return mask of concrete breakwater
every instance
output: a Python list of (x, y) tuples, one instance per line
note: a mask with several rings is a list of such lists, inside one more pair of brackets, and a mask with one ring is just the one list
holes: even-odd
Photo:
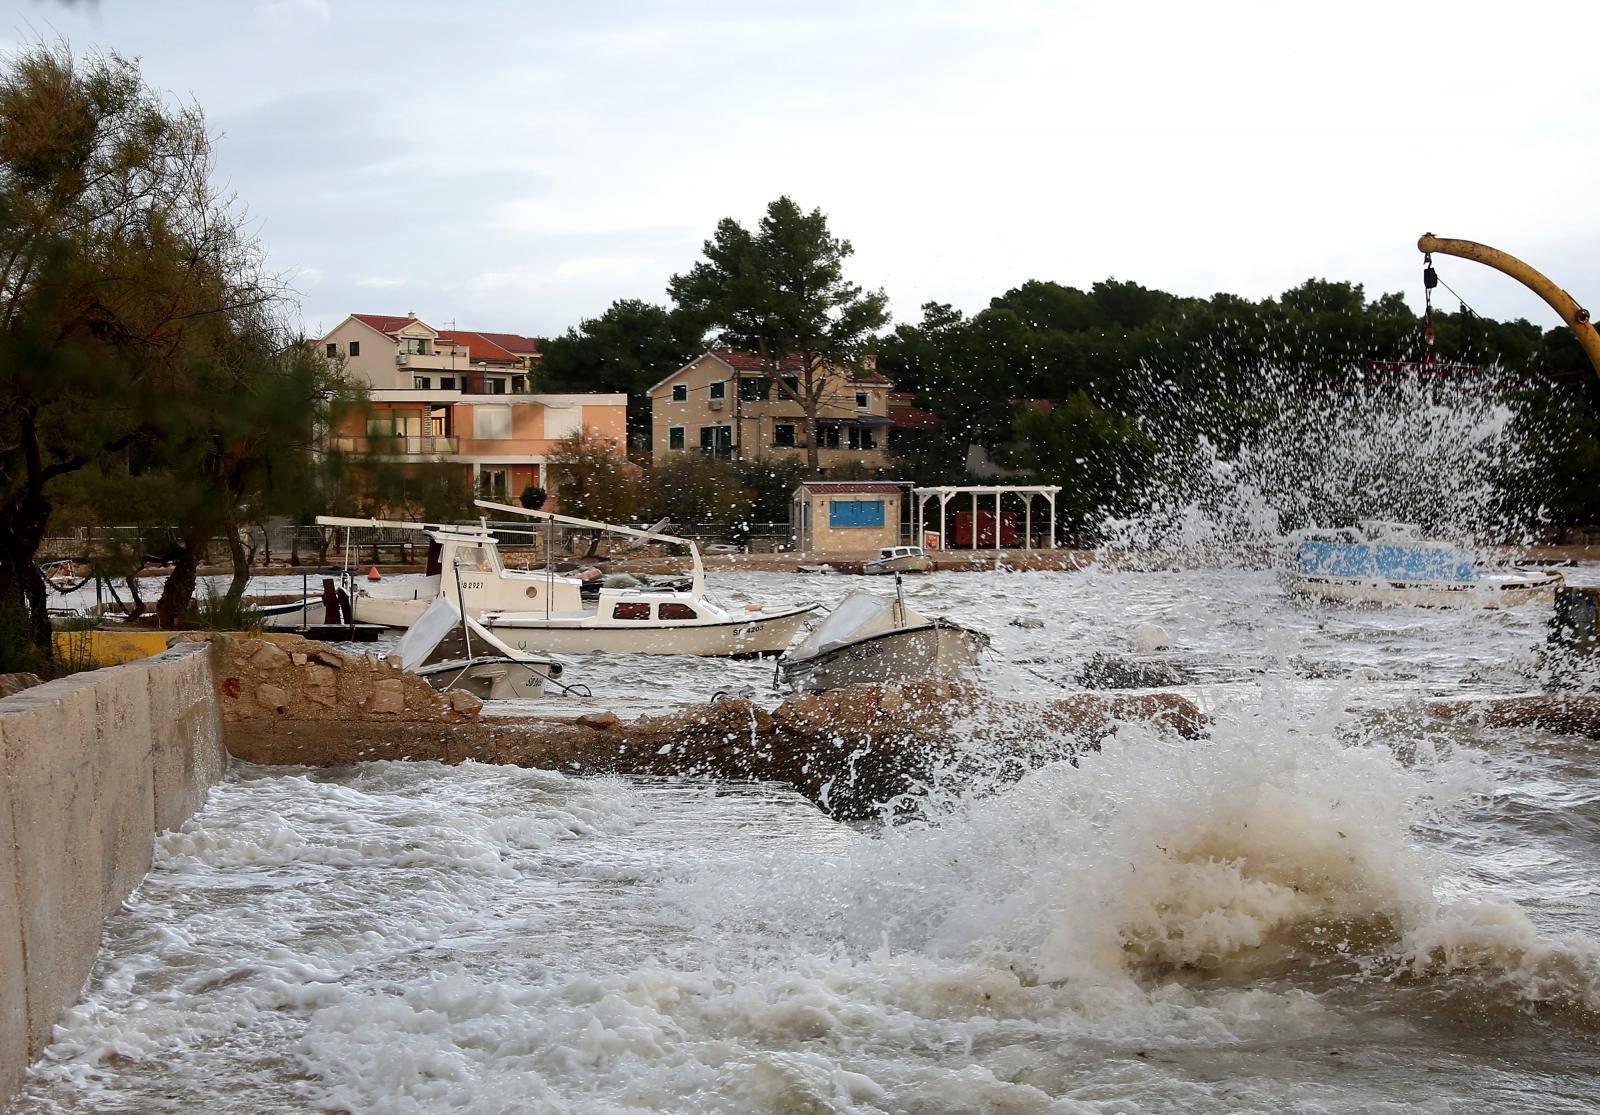
[(184, 646), (136, 663), (79, 674), (23, 690), (0, 700), (0, 998), (0, 1107), (10, 1097), (29, 1061), (48, 1043), (59, 1011), (77, 1001), (99, 948), (102, 919), (117, 909), (151, 867), (155, 833), (178, 827), (204, 803), (209, 787), (222, 775), (226, 762), (210, 655), (200, 646)]
[(1160, 722), (1190, 739), (1204, 732), (1204, 719), (1192, 703), (1177, 695), (1079, 693), (1048, 701), (1001, 700), (967, 683), (924, 681), (897, 687), (865, 686), (787, 699), (771, 711), (746, 700), (727, 699), (628, 722), (606, 711), (565, 719), (481, 717), (479, 701), (465, 694), (438, 694), (419, 679), (370, 656), (343, 656), (317, 643), (275, 644), (257, 640), (218, 639), (217, 678), (225, 739), (232, 755), (254, 763), (328, 766), (377, 759), (480, 761), (578, 772), (688, 776), (788, 782), (835, 818), (869, 816), (896, 798), (981, 767), (987, 776), (1014, 774), (1096, 745), (1125, 721)]

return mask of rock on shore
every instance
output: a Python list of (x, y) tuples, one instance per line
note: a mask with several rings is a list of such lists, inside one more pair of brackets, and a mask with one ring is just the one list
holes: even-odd
[(484, 761), (587, 773), (655, 774), (788, 782), (835, 817), (859, 817), (946, 780), (1017, 777), (1036, 766), (1094, 748), (1126, 722), (1153, 722), (1191, 739), (1203, 733), (1204, 719), (1192, 703), (1174, 694), (1077, 694), (1046, 702), (1003, 701), (968, 683), (923, 681), (899, 687), (865, 686), (790, 698), (771, 711), (742, 700), (724, 700), (667, 715), (625, 721), (609, 711), (563, 719), (480, 717), (481, 703), (466, 693), (440, 694), (420, 679), (371, 656), (348, 656), (309, 640), (287, 643), (215, 638), (224, 735), (233, 756), (257, 763), (327, 765), (378, 759)]

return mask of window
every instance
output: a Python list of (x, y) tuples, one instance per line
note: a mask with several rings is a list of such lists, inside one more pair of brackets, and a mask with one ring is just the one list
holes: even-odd
[(511, 392), (520, 394), (526, 392), (527, 377), (524, 375), (513, 375), (511, 378)]
[(414, 376), (414, 389), (427, 390), (431, 388), (431, 378), (424, 376)]
[(876, 431), (870, 428), (863, 427), (860, 432), (860, 448), (864, 450), (873, 450), (878, 447)]
[(620, 602), (614, 606), (613, 619), (634, 620), (648, 620), (650, 616), (650, 604), (642, 602)]
[(439, 386), (441, 390), (453, 390), (457, 387), (455, 377), (440, 377)]
[(739, 396), (742, 401), (765, 401), (769, 399), (771, 390), (771, 381), (764, 378), (752, 377), (750, 378), (741, 378), (739, 382)]
[(325, 345), (326, 357), (336, 357), (338, 354), (338, 347), (337, 343), (330, 342)]
[(713, 400), (719, 400), (725, 398), (726, 388), (726, 381), (714, 381), (709, 386), (708, 397)]
[(504, 406), (479, 406), (473, 408), (474, 415), (474, 437), (481, 439), (500, 440), (512, 437), (511, 408)]
[(800, 395), (800, 382), (798, 376), (782, 376), (784, 385), (789, 389), (789, 391), (796, 395)]
[(855, 392), (855, 401), (856, 409), (861, 410), (868, 410), (870, 407), (869, 393), (865, 392)]
[(454, 555), (454, 564), (458, 565), (463, 571), (487, 572), (492, 571), (493, 567), (486, 550), (482, 546), (470, 545), (464, 545), (456, 549)]
[(698, 618), (693, 608), (684, 604), (672, 602), (658, 604), (658, 618), (664, 620), (690, 620)]
[(490, 381), (491, 389), (490, 394), (505, 394), (507, 386), (505, 378), (495, 378)]
[(426, 339), (408, 337), (399, 339), (400, 352), (408, 354), (426, 354), (428, 351)]
[(669, 427), (669, 449), (674, 450), (681, 450), (685, 448), (685, 428), (681, 426)]
[(774, 426), (774, 445), (781, 447), (796, 447), (796, 426), (792, 423), (779, 423)]
[(479, 492), (479, 498), (502, 501), (506, 499), (508, 487), (507, 476), (507, 470), (503, 468), (491, 469), (485, 468), (480, 471), (478, 488)]
[(839, 449), (841, 442), (839, 425), (826, 425), (818, 427), (818, 443), (821, 448)]
[(718, 457), (731, 457), (732, 443), (732, 426), (702, 426), (700, 430), (700, 450)]
[(673, 385), (671, 400), (674, 402), (686, 402), (688, 389), (686, 384), (681, 383)]
[(358, 357), (360, 354), (360, 341), (350, 341), (348, 347), (349, 355), (352, 357)]
[(836, 499), (830, 500), (829, 517), (829, 528), (881, 528), (884, 524), (884, 501), (880, 499)]

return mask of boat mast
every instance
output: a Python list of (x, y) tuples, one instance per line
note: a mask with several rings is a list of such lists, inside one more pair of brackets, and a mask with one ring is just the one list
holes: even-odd
[(550, 523), (559, 523), (604, 531), (621, 535), (687, 547), (692, 564), (692, 594), (697, 597), (704, 595), (704, 567), (697, 544), (692, 540), (648, 530), (639, 529), (482, 500), (474, 500), (475, 506), (509, 513)]

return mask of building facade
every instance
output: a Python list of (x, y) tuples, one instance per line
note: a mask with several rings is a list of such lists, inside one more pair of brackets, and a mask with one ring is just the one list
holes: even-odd
[(884, 547), (898, 545), (902, 540), (902, 516), (909, 484), (893, 481), (806, 481), (795, 489), (791, 496), (790, 513), (791, 536), (796, 550), (815, 555), (839, 555), (866, 556)]
[[(682, 452), (702, 452), (729, 459), (744, 460), (806, 454), (806, 424), (800, 404), (786, 397), (772, 381), (772, 372), (755, 353), (713, 348), (649, 388), (652, 411), (651, 460), (657, 465)], [(852, 461), (878, 469), (887, 466), (890, 423), (888, 398), (893, 384), (874, 370), (860, 371), (829, 366), (824, 369), (824, 388), (818, 411), (819, 463), (824, 471)], [(783, 362), (778, 373), (793, 382), (800, 382), (801, 359), (792, 356)]]
[(350, 414), (332, 434), (332, 447), (353, 455), (405, 462), (441, 462), (469, 469), (473, 491), (482, 498), (514, 499), (528, 486), (550, 488), (547, 463), (559, 440), (582, 429), (613, 442), (619, 455), (626, 450), (626, 394), (545, 394), (537, 391), (537, 341), (516, 334), (434, 329), (414, 316), (352, 314), (318, 343), (327, 358), (343, 360), (349, 374), (369, 389), (367, 407)]

